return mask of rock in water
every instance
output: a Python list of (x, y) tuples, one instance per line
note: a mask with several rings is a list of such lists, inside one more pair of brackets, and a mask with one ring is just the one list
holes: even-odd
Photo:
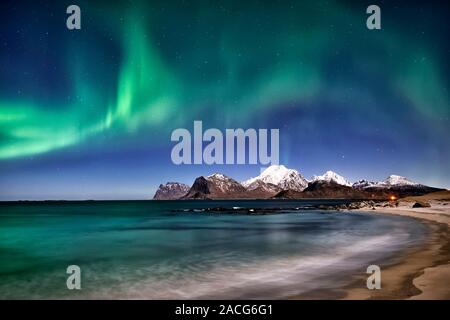
[(413, 205), (412, 207), (415, 208), (420, 208), (431, 207), (431, 206), (428, 202), (420, 201), (416, 201)]

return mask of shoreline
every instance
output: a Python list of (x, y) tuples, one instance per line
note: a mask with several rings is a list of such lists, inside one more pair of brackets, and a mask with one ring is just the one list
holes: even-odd
[(383, 267), (381, 264), (381, 290), (367, 290), (366, 285), (367, 274), (362, 274), (351, 284), (343, 289), (340, 299), (360, 300), (373, 299), (429, 299), (446, 300), (450, 299), (450, 205), (448, 208), (448, 202), (444, 204), (435, 202), (430, 208), (411, 208), (409, 203), (401, 203), (399, 207), (379, 208), (375, 210), (364, 209), (358, 210), (368, 213), (373, 213), (405, 216), (417, 219), (428, 226), (430, 234), (424, 244), (406, 251), (399, 258), (399, 262)]

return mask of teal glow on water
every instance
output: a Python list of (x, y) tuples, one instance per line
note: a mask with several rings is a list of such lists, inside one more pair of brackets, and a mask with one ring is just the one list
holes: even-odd
[[(294, 208), (312, 204), (307, 201), (187, 201), (178, 202), (125, 201), (115, 202), (0, 203), (0, 298), (272, 298), (284, 297), (319, 288), (331, 288), (338, 286), (343, 274), (352, 272), (363, 272), (370, 262), (392, 257), (401, 250), (419, 243), (424, 239), (425, 227), (413, 219), (364, 213), (342, 213), (306, 210), (284, 210), (290, 212), (267, 215), (217, 214), (197, 212), (173, 212), (182, 209), (209, 207), (228, 207), (269, 208), (278, 207)], [(82, 291), (69, 291), (66, 287), (66, 267), (73, 264), (80, 265), (82, 272)]]

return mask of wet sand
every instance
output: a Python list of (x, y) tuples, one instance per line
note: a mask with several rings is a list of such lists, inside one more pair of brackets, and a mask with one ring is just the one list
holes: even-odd
[(340, 298), (345, 299), (436, 299), (445, 300), (450, 299), (450, 203), (446, 201), (432, 201), (430, 208), (412, 208), (413, 201), (401, 201), (397, 207), (381, 208), (374, 210), (367, 210), (367, 212), (373, 212), (406, 216), (419, 219), (429, 227), (430, 235), (424, 245), (413, 249), (407, 252), (393, 265), (381, 267), (381, 290), (367, 290), (366, 285), (367, 274), (361, 274), (356, 281), (346, 288)]

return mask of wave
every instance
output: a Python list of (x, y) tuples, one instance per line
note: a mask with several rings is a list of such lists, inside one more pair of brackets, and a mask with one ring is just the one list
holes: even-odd
[[(320, 288), (335, 288), (343, 286), (343, 279), (352, 280), (348, 274), (356, 272), (363, 273), (369, 264), (397, 251), (403, 237), (384, 235), (369, 238), (358, 242), (349, 247), (333, 250), (325, 254), (262, 260), (242, 263), (232, 266), (217, 267), (199, 272), (195, 266), (184, 271), (184, 277), (171, 276), (158, 279), (151, 277), (142, 277), (147, 271), (141, 269), (138, 275), (139, 281), (119, 281), (120, 285), (113, 288), (104, 287), (90, 295), (91, 298), (152, 299), (234, 299), (238, 298), (253, 299), (271, 299), (284, 298)], [(374, 248), (382, 248), (383, 255), (374, 253)], [(147, 272), (152, 274), (152, 269)]]

